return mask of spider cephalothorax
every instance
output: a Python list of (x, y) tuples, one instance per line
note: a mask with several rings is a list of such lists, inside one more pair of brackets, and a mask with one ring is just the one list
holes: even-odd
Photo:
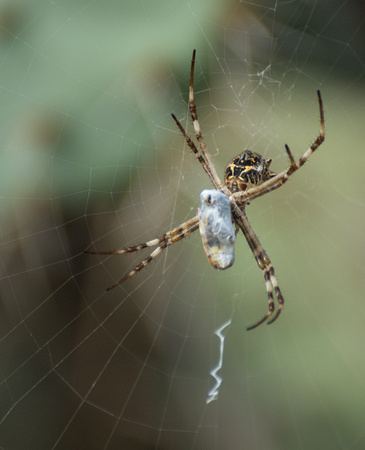
[(224, 173), (224, 181), (229, 190), (233, 193), (240, 191), (244, 191), (256, 185), (258, 185), (277, 175), (268, 168), (273, 160), (263, 158), (262, 156), (249, 150), (246, 150), (231, 160)]
[[(253, 329), (265, 322), (269, 324), (275, 322), (283, 308), (284, 300), (276, 278), (273, 266), (266, 252), (249, 222), (244, 208), (253, 200), (266, 194), (282, 186), (294, 172), (301, 168), (312, 154), (324, 142), (324, 115), (321, 94), (317, 90), (320, 116), (320, 132), (316, 139), (296, 163), (288, 146), (284, 145), (290, 161), (290, 166), (277, 175), (268, 169), (272, 159), (266, 159), (256, 153), (247, 150), (232, 160), (226, 169), (223, 184), (213, 163), (212, 157), (203, 138), (196, 110), (193, 85), (195, 60), (195, 51), (194, 49), (191, 65), (189, 99), (189, 107), (200, 152), (192, 140), (187, 134), (178, 119), (172, 114), (173, 119), (213, 185), (214, 190), (206, 190), (201, 193), (201, 205), (197, 215), (157, 238), (144, 243), (119, 250), (102, 252), (85, 252), (90, 254), (106, 255), (131, 253), (150, 247), (157, 247), (130, 272), (106, 290), (113, 289), (143, 269), (168, 247), (183, 239), (199, 229), (203, 239), (203, 246), (210, 264), (216, 269), (225, 269), (231, 266), (234, 260), (235, 230), (241, 230), (252, 252), (259, 267), (263, 272), (268, 299), (269, 310), (261, 320), (246, 329)], [(275, 314), (274, 294), (278, 303), (278, 308)]]

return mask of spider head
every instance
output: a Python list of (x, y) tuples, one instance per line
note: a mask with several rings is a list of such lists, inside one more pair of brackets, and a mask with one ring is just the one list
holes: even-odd
[(266, 181), (276, 175), (276, 174), (268, 169), (272, 160), (263, 158), (262, 156), (249, 150), (246, 150), (234, 158), (228, 165), (225, 171), (224, 178), (225, 184), (232, 193), (246, 190), (253, 186), (258, 185)]

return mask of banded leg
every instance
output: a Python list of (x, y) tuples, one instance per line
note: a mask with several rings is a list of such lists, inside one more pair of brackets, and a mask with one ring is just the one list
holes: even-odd
[(255, 324), (251, 326), (246, 328), (247, 331), (251, 330), (257, 327), (269, 319), (275, 309), (272, 287), (270, 280), (269, 275), (267, 268), (266, 268), (264, 269), (263, 269), (265, 281), (265, 284), (268, 295), (268, 299), (269, 309), (268, 313), (258, 322)]
[(207, 174), (213, 185), (216, 187), (214, 178), (209, 167), (203, 157), (199, 152), (196, 147), (194, 143), (191, 139), (187, 134), (181, 124), (178, 120), (174, 114), (171, 114), (176, 124), (180, 130), (184, 137), (188, 145), (193, 152), (196, 156), (198, 160)]
[(281, 312), (283, 307), (284, 301), (283, 297), (280, 290), (275, 274), (274, 269), (271, 263), (270, 262), (269, 275), (271, 284), (274, 288), (278, 302), (279, 306), (277, 311), (275, 315), (271, 320), (267, 322), (268, 325), (272, 323), (277, 319)]
[(136, 246), (130, 247), (120, 250), (108, 252), (94, 252), (86, 251), (83, 253), (102, 255), (124, 254), (141, 250), (148, 247), (158, 246), (152, 253), (134, 268), (131, 272), (111, 286), (105, 290), (108, 291), (118, 286), (144, 268), (158, 256), (164, 249), (173, 244), (180, 241), (194, 232), (199, 228), (199, 223), (198, 218), (196, 215), (195, 217), (186, 222), (178, 227), (175, 228), (169, 232), (158, 238)]
[(284, 145), (291, 164), (288, 168), (269, 180), (257, 186), (253, 187), (246, 191), (238, 192), (232, 195), (238, 204), (247, 203), (276, 189), (285, 184), (291, 175), (296, 171), (301, 168), (312, 154), (323, 142), (325, 138), (324, 118), (323, 103), (319, 89), (317, 92), (319, 105), (320, 117), (320, 133), (312, 145), (303, 155), (299, 160), (298, 163), (296, 163), (288, 145)]
[(318, 89), (317, 92), (319, 105), (320, 117), (320, 123), (321, 125), (320, 130), (320, 134), (312, 145), (303, 155), (299, 160), (298, 164), (297, 165), (297, 169), (299, 169), (307, 160), (312, 154), (323, 142), (325, 138), (325, 134), (324, 117), (323, 103), (320, 91)]
[(183, 235), (181, 238), (185, 237), (184, 233), (188, 230), (190, 235), (194, 231), (199, 228), (199, 220), (197, 216), (196, 216), (182, 224), (166, 233), (160, 237), (138, 245), (125, 248), (120, 250), (112, 251), (103, 251), (99, 252), (93, 251), (85, 251), (84, 253), (88, 254), (101, 255), (119, 255), (139, 251), (148, 247), (152, 247), (156, 246), (165, 241), (167, 241), (175, 236), (179, 235)]
[[(272, 264), (271, 264), (263, 269), (265, 281), (265, 284), (268, 295), (269, 311), (260, 321), (253, 325), (247, 328), (248, 331), (253, 329), (265, 322), (269, 325), (277, 319), (281, 312), (284, 304), (284, 300), (279, 287), (277, 281)], [(272, 315), (275, 309), (274, 299), (273, 294), (273, 288), (274, 288), (278, 303), (278, 308), (276, 313), (274, 317), (268, 320)]]
[(192, 117), (196, 138), (198, 142), (203, 156), (208, 166), (214, 181), (213, 182), (216, 189), (222, 190), (223, 185), (216, 170), (214, 165), (210, 154), (203, 138), (200, 126), (198, 119), (197, 111), (194, 99), (194, 74), (195, 60), (196, 50), (194, 49), (192, 57), (191, 68), (190, 84), (189, 95), (189, 109)]
[(284, 300), (279, 287), (272, 264), (267, 254), (257, 236), (253, 230), (244, 211), (235, 207), (233, 208), (235, 221), (239, 226), (243, 233), (256, 260), (259, 267), (263, 272), (265, 281), (266, 290), (268, 295), (269, 311), (259, 322), (247, 328), (247, 330), (253, 329), (269, 319), (275, 310), (275, 306), (273, 294), (273, 289), (274, 289), (279, 305), (276, 315), (266, 324), (272, 324), (279, 316), (283, 307)]
[(139, 264), (128, 274), (124, 277), (108, 288), (107, 287), (106, 292), (118, 286), (144, 268), (151, 262), (161, 253), (162, 253), (164, 249), (173, 244), (179, 241), (193, 232), (197, 229), (195, 228), (186, 232), (182, 235), (178, 235), (167, 240), (163, 242), (146, 258)]

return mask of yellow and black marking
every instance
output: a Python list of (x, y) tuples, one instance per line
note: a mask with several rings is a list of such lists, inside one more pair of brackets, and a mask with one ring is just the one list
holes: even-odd
[(269, 169), (272, 160), (263, 158), (262, 156), (249, 150), (246, 150), (234, 158), (228, 165), (225, 171), (224, 178), (225, 184), (232, 193), (240, 191), (244, 191), (252, 187), (260, 184), (277, 175)]

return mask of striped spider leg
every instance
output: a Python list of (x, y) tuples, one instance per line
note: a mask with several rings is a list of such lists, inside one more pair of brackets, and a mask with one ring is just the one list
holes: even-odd
[(199, 218), (196, 216), (164, 234), (160, 237), (141, 244), (114, 251), (106, 251), (100, 252), (86, 251), (83, 253), (98, 255), (118, 255), (135, 252), (139, 251), (148, 247), (156, 247), (156, 249), (146, 258), (140, 263), (129, 273), (110, 287), (105, 290), (108, 291), (118, 286), (144, 268), (151, 262), (165, 249), (169, 246), (183, 239), (191, 234), (199, 228)]
[[(242, 231), (259, 267), (263, 272), (268, 299), (269, 311), (260, 321), (246, 329), (251, 330), (263, 323), (271, 324), (277, 319), (282, 310), (284, 302), (275, 274), (273, 266), (266, 252), (249, 222), (244, 208), (253, 200), (282, 186), (295, 171), (302, 167), (309, 157), (324, 142), (324, 117), (322, 99), (319, 91), (318, 96), (321, 126), (320, 133), (315, 142), (296, 163), (288, 146), (285, 147), (290, 160), (290, 166), (277, 175), (269, 169), (271, 159), (266, 159), (256, 153), (246, 150), (232, 160), (226, 169), (224, 176), (224, 185), (220, 179), (202, 135), (194, 99), (194, 91), (193, 87), (195, 59), (196, 53), (194, 49), (191, 64), (189, 99), (189, 108), (200, 153), (192, 140), (187, 134), (177, 118), (172, 114), (173, 119), (184, 137), (189, 147), (195, 155), (212, 183), (215, 189), (203, 191), (200, 196), (201, 203), (196, 216), (164, 234), (160, 237), (139, 245), (125, 248), (121, 250), (104, 252), (84, 252), (91, 254), (106, 255), (121, 254), (135, 252), (148, 247), (156, 247), (149, 256), (140, 263), (128, 274), (106, 290), (113, 289), (143, 269), (166, 248), (190, 235), (199, 228), (202, 237), (203, 245), (207, 258), (213, 268), (223, 270), (231, 266), (234, 261), (234, 249), (236, 234), (239, 229)], [(275, 309), (274, 292), (278, 302), (278, 310), (272, 318)]]
[(290, 166), (286, 169), (278, 174), (272, 173), (271, 177), (263, 183), (252, 187), (246, 191), (244, 189), (233, 192), (231, 197), (233, 197), (239, 205), (243, 204), (247, 204), (251, 201), (280, 187), (284, 184), (294, 172), (300, 169), (319, 146), (323, 143), (325, 136), (324, 116), (323, 103), (320, 91), (318, 89), (317, 93), (319, 106), (320, 120), (320, 133), (314, 142), (301, 157), (297, 163), (296, 163), (288, 145), (284, 145), (290, 161)]

